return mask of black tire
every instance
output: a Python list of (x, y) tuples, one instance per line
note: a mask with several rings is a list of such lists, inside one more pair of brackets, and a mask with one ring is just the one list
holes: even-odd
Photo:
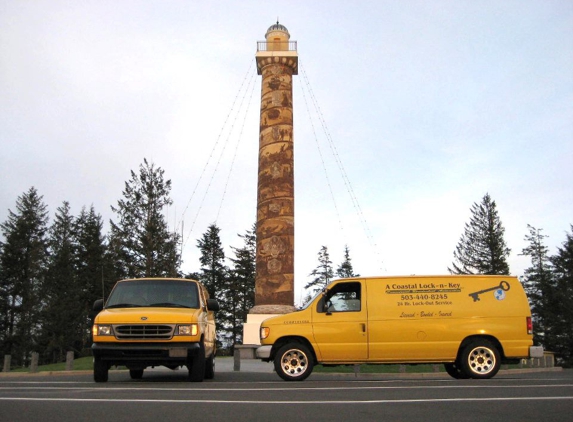
[(194, 382), (201, 382), (204, 380), (205, 376), (206, 365), (205, 350), (203, 343), (201, 343), (196, 355), (192, 357), (188, 357), (188, 361), (187, 365), (189, 372), (189, 381)]
[(131, 379), (141, 379), (143, 375), (144, 371), (144, 369), (131, 369), (129, 370)]
[(467, 379), (469, 378), (459, 367), (456, 363), (445, 363), (444, 366), (447, 373), (452, 377), (456, 379)]
[(206, 359), (205, 366), (205, 373), (204, 378), (207, 379), (214, 379), (215, 375), (215, 357), (213, 354), (212, 356)]
[(94, 377), (94, 381), (98, 383), (101, 382), (107, 382), (108, 380), (108, 373), (109, 369), (107, 363), (108, 362), (103, 361), (99, 358), (94, 358), (94, 371), (93, 373)]
[(500, 354), (495, 345), (490, 341), (486, 339), (479, 339), (473, 341), (466, 346), (463, 350), (460, 357), (460, 369), (468, 378), (481, 379), (489, 379), (496, 375), (500, 368), (501, 363)]
[(312, 354), (308, 347), (303, 344), (294, 342), (285, 345), (279, 349), (274, 358), (274, 367), (276, 372), (283, 380), (290, 381), (304, 381), (312, 372), (314, 364)]

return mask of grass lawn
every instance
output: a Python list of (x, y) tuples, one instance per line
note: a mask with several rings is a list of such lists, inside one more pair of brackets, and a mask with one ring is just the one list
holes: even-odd
[[(80, 358), (74, 360), (73, 365), (73, 370), (93, 370), (93, 358), (90, 356), (86, 357)], [(42, 365), (38, 365), (38, 372), (63, 371), (65, 371), (66, 367), (66, 362), (61, 363)], [(29, 372), (29, 368), (17, 368), (15, 369), (11, 369), (11, 372)]]

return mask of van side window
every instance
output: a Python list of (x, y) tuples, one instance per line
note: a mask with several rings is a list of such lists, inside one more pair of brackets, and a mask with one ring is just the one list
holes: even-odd
[(351, 282), (347, 283), (339, 283), (330, 290), (328, 291), (325, 299), (324, 312), (330, 313), (335, 312), (356, 312), (361, 310), (361, 284), (358, 282)]

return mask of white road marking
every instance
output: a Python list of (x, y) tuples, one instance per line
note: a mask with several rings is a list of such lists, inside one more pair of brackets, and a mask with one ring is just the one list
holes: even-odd
[(247, 404), (251, 405), (278, 404), (309, 404), (316, 405), (327, 404), (331, 405), (368, 404), (391, 404), (395, 403), (404, 404), (434, 403), (453, 402), (477, 402), (528, 401), (573, 400), (573, 396), (555, 396), (551, 397), (499, 397), (477, 398), (456, 398), (434, 399), (392, 399), (370, 400), (336, 400), (330, 401), (326, 400), (292, 401), (270, 400), (266, 401), (262, 400), (195, 400), (185, 399), (181, 400), (169, 399), (101, 399), (79, 398), (30, 398), (20, 397), (6, 398), (0, 397), (0, 401), (28, 401), (51, 402), (94, 402), (115, 403), (169, 403), (196, 404), (200, 403), (209, 404)]
[(533, 385), (450, 385), (430, 386), (426, 385), (416, 386), (375, 386), (333, 387), (294, 387), (272, 388), (230, 388), (226, 387), (220, 388), (201, 388), (149, 387), (139, 387), (135, 388), (131, 387), (75, 387), (53, 386), (22, 386), (0, 387), (0, 390), (66, 390), (89, 391), (128, 391), (132, 392), (141, 391), (173, 391), (214, 392), (253, 392), (262, 391), (266, 392), (273, 391), (287, 392), (310, 391), (329, 391), (390, 390), (413, 390), (417, 389), (430, 390), (434, 389), (438, 390), (449, 389), (502, 389), (509, 388), (513, 389), (520, 388), (524, 389), (531, 388), (554, 388), (573, 387), (573, 384), (537, 384)]

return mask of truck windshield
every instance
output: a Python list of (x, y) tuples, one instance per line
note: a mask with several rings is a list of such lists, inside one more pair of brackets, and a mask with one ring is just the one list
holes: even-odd
[(197, 284), (191, 281), (187, 282), (186, 281), (159, 279), (147, 279), (145, 280), (135, 280), (119, 282), (112, 291), (106, 304), (106, 308), (141, 307), (168, 307), (199, 308), (199, 302)]

